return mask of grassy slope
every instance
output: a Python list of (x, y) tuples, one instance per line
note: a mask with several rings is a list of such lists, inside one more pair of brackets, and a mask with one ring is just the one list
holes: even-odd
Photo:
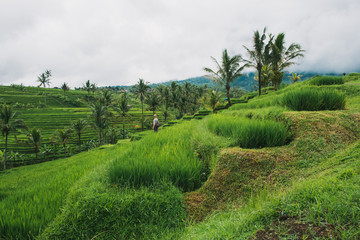
[[(359, 202), (359, 177), (360, 147), (356, 141), (358, 137), (360, 81), (356, 78), (342, 86), (330, 86), (330, 88), (339, 88), (346, 91), (349, 97), (347, 106), (348, 110), (332, 112), (285, 112), (286, 117), (293, 119), (294, 127), (294, 141), (287, 146), (254, 150), (247, 150), (239, 148), (229, 148), (222, 151), (216, 165), (209, 164), (213, 172), (207, 182), (198, 191), (186, 194), (183, 203), (181, 203), (182, 194), (170, 185), (162, 185), (137, 189), (127, 188), (119, 188), (109, 183), (107, 165), (101, 165), (72, 186), (62, 212), (40, 238), (65, 238), (72, 235), (73, 238), (91, 238), (95, 236), (104, 239), (121, 236), (129, 238), (154, 238), (215, 239), (245, 239), (253, 236), (257, 230), (263, 229), (264, 234), (275, 231), (285, 235), (287, 225), (278, 220), (284, 215), (299, 222), (307, 222), (316, 226), (330, 224), (327, 234), (347, 238), (358, 236)], [(248, 105), (241, 105), (241, 109), (247, 108), (253, 116), (262, 115), (275, 109), (253, 109), (265, 105), (290, 88), (252, 100)], [(199, 224), (191, 224), (185, 229), (185, 216), (181, 204), (186, 206), (189, 216), (194, 220), (206, 220)], [(9, 173), (9, 178), (5, 181), (0, 177), (5, 186), (17, 176)], [(119, 152), (109, 152), (109, 159), (119, 156)], [(242, 109), (228, 114), (245, 114)], [(206, 132), (202, 127), (198, 129), (206, 138)], [(278, 106), (275, 110), (280, 113), (285, 110)], [(20, 193), (17, 189), (13, 188), (11, 194)], [(10, 202), (4, 206), (12, 211)], [(200, 155), (212, 148), (204, 148)], [(293, 87), (303, 87), (301, 82)], [(32, 203), (30, 195), (25, 198)], [(345, 146), (354, 142), (349, 148)]]
[[(31, 87), (16, 88), (7, 86), (0, 86), (0, 104), (4, 103), (9, 104), (14, 107), (16, 111), (20, 113), (18, 118), (23, 119), (30, 130), (34, 127), (41, 129), (42, 138), (41, 145), (47, 144), (51, 143), (50, 139), (57, 129), (62, 129), (65, 127), (70, 127), (72, 121), (80, 119), (87, 119), (92, 122), (89, 118), (91, 111), (86, 101), (88, 92), (71, 90), (66, 93), (66, 98), (63, 97), (63, 91), (60, 89), (54, 89)], [(17, 141), (14, 137), (14, 133), (10, 133), (8, 141), (8, 151), (12, 151), (22, 153), (34, 153), (33, 147), (27, 142), (26, 130), (21, 133), (17, 133)], [(130, 103), (133, 106), (128, 113), (125, 123), (125, 128), (135, 132), (135, 125), (140, 125), (141, 108), (138, 100), (131, 98)], [(97, 131), (91, 126), (82, 134), (82, 140), (86, 141), (97, 138)], [(152, 111), (145, 111), (144, 114), (149, 123), (152, 124)], [(113, 120), (113, 125), (122, 128), (122, 119), (119, 117)], [(68, 143), (76, 145), (78, 140), (76, 134), (73, 134), (73, 138)], [(4, 138), (0, 138), (0, 147), (2, 151), (4, 147)], [(47, 107), (40, 107), (45, 101), (46, 97)], [(97, 95), (90, 94), (91, 98)], [(162, 117), (160, 113), (160, 121), (162, 121)], [(118, 96), (113, 95), (115, 100)], [(79, 105), (74, 106), (74, 102)]]
[(110, 148), (105, 147), (96, 149), (76, 155), (72, 157), (50, 162), (11, 169), (0, 173), (0, 220), (1, 237), (8, 237), (13, 240), (18, 237), (22, 238), (35, 236), (44, 229), (49, 222), (60, 212), (70, 188), (83, 176), (97, 166), (105, 164), (113, 156), (118, 154), (126, 148), (127, 141)]

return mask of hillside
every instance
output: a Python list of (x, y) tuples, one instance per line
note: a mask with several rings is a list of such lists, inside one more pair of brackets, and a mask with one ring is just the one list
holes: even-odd
[[(257, 97), (201, 119), (183, 120), (174, 126), (160, 129), (158, 133), (149, 133), (140, 140), (134, 142), (122, 141), (113, 146), (107, 146), (56, 161), (4, 171), (0, 173), (0, 229), (2, 238), (17, 239), (35, 238), (42, 239), (358, 239), (360, 235), (360, 140), (360, 74), (351, 74), (335, 84), (327, 85), (316, 85), (321, 78), (296, 83), (277, 91)], [(301, 111), (293, 110), (297, 104), (326, 110)], [(306, 101), (323, 97), (319, 100)]]
[[(254, 72), (250, 72), (241, 77), (237, 79), (232, 83), (230, 85), (233, 87), (239, 87), (243, 89), (245, 91), (251, 92), (254, 90), (254, 86), (257, 86), (257, 81), (253, 78), (255, 77), (255, 73)], [(182, 80), (175, 80), (178, 84), (182, 84), (187, 82), (196, 85), (201, 86), (205, 85), (205, 84), (211, 88), (215, 88), (219, 87), (218, 84), (214, 83), (213, 81), (209, 79), (204, 76), (198, 76), (200, 77), (195, 77)], [(302, 72), (297, 74), (302, 75), (301, 80), (305, 80), (313, 77), (319, 75), (340, 76), (341, 74), (332, 73), (328, 73), (324, 74), (325, 73), (307, 72)], [(291, 73), (285, 73), (283, 80), (283, 84), (288, 84), (292, 83), (290, 79)], [(161, 83), (151, 84), (151, 87), (155, 87), (159, 85), (170, 85), (172, 81), (167, 81)], [(117, 86), (115, 87), (127, 89), (131, 88), (131, 86)]]

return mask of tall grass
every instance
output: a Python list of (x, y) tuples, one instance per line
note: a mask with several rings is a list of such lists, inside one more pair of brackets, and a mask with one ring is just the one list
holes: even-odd
[(29, 239), (33, 238), (38, 234), (60, 213), (60, 209), (63, 205), (70, 188), (85, 174), (106, 160), (110, 159), (120, 153), (126, 145), (117, 145), (119, 146), (105, 149), (107, 150), (96, 149), (73, 156), (73, 157), (45, 163), (17, 168), (5, 171), (0, 173), (0, 239)]
[[(282, 228), (278, 226), (273, 228), (272, 223), (279, 223), (280, 216), (284, 215), (297, 218), (299, 222), (305, 222), (310, 224), (313, 229), (309, 229), (309, 233), (317, 227), (327, 228), (334, 233), (333, 238), (329, 236), (321, 236), (327, 239), (360, 239), (360, 186), (358, 183), (360, 180), (360, 145), (358, 141), (356, 145), (341, 155), (328, 160), (332, 162), (331, 168), (324, 171), (317, 172), (317, 174), (305, 180), (295, 181), (291, 187), (277, 192), (269, 193), (266, 189), (253, 197), (246, 203), (236, 210), (221, 212), (216, 213), (207, 220), (197, 225), (191, 226), (184, 232), (175, 238), (180, 239), (249, 239), (253, 237), (258, 230), (270, 228), (268, 229), (282, 236), (290, 237), (287, 229)], [(170, 239), (174, 236), (170, 236), (166, 239)]]
[(344, 80), (343, 77), (339, 76), (319, 76), (310, 80), (309, 83), (311, 85), (318, 85), (316, 86), (325, 85), (331, 85), (344, 84)]
[[(202, 182), (206, 179), (207, 163), (199, 159), (199, 146), (193, 144), (194, 135), (197, 135), (197, 129), (200, 124), (195, 121), (191, 121), (168, 128), (153, 134), (144, 137), (141, 141), (133, 143), (128, 151), (116, 159), (109, 170), (109, 174), (112, 182), (122, 185), (135, 187), (156, 185), (161, 182), (170, 182), (184, 191), (188, 191), (193, 190), (201, 186)], [(213, 142), (210, 147), (213, 149), (217, 148), (217, 142)]]
[(106, 167), (100, 167), (80, 181), (72, 188), (66, 205), (62, 212), (50, 225), (38, 239), (150, 239), (158, 239), (156, 236), (161, 232), (165, 232), (175, 228), (182, 229), (185, 225), (185, 214), (183, 206), (181, 192), (173, 186), (167, 185), (159, 185), (155, 188), (149, 188), (143, 187), (138, 189), (126, 188), (119, 189), (111, 186), (106, 178)]
[(287, 107), (293, 110), (300, 111), (308, 111), (331, 110), (340, 110), (345, 108), (346, 98), (345, 94), (335, 90), (329, 89), (306, 88), (300, 89), (295, 91), (289, 92), (284, 95), (282, 99), (282, 104)]
[(207, 124), (209, 129), (219, 135), (233, 138), (235, 144), (241, 147), (246, 148), (258, 148), (267, 147), (280, 146), (285, 144), (287, 135), (286, 131), (286, 127), (280, 122), (276, 122), (271, 120), (258, 120), (235, 117), (229, 116), (224, 116), (219, 115), (209, 118)]

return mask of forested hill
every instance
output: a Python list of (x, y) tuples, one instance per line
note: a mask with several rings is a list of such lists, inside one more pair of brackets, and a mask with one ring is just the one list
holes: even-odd
[[(218, 84), (209, 79), (204, 76), (198, 76), (200, 77), (187, 78), (189, 79), (181, 80), (176, 80), (159, 83), (150, 84), (151, 87), (155, 87), (161, 84), (164, 85), (169, 85), (174, 81), (180, 84), (187, 82), (188, 82), (195, 85), (199, 85), (201, 86), (206, 84), (210, 87), (213, 88), (218, 87)], [(255, 86), (257, 85), (257, 81), (254, 79), (255, 73), (251, 72), (246, 74), (246, 75), (239, 78), (234, 82), (230, 85), (232, 86), (241, 87), (243, 90), (248, 91), (253, 91)], [(302, 75), (301, 80), (305, 80), (313, 77), (317, 75), (324, 75), (324, 73), (310, 72), (303, 72), (298, 74)], [(284, 80), (283, 78), (283, 83), (290, 83), (291, 81), (290, 79), (291, 73), (285, 73)], [(123, 88), (127, 89), (133, 87), (131, 86), (115, 86), (118, 88)], [(325, 75), (336, 76), (336, 75), (340, 75), (342, 74), (332, 73), (325, 73)]]

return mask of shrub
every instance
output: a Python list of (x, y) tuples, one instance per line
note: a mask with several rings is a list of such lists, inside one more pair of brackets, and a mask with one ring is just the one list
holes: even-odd
[(300, 89), (295, 91), (289, 92), (283, 96), (282, 100), (282, 104), (287, 107), (293, 110), (298, 111), (307, 111), (330, 110), (337, 110), (345, 108), (346, 100), (346, 96), (342, 93), (335, 90), (329, 89), (323, 89), (310, 88), (306, 89)]
[(284, 145), (286, 141), (287, 135), (286, 127), (282, 123), (269, 120), (258, 120), (242, 118), (227, 116), (212, 116), (208, 121), (208, 128), (212, 131), (222, 136), (231, 137), (236, 145), (245, 148), (257, 148), (279, 146)]
[(325, 85), (329, 85), (344, 84), (344, 80), (343, 77), (339, 76), (318, 76), (320, 77), (316, 77), (309, 81), (310, 85), (318, 85), (316, 86)]

